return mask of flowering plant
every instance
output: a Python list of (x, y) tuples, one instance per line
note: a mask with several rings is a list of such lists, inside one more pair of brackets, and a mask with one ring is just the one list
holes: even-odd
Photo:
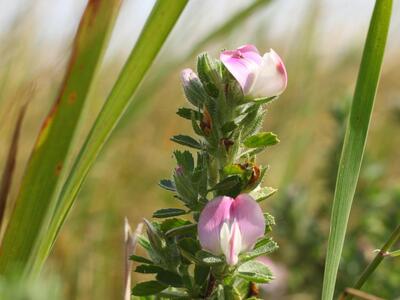
[[(169, 208), (156, 211), (152, 217), (163, 221), (145, 221), (148, 236), (139, 236), (139, 243), (147, 252), (149, 258), (133, 255), (131, 259), (140, 263), (135, 272), (155, 274), (156, 280), (138, 283), (131, 292), (137, 296), (158, 295), (165, 298), (194, 299), (256, 299), (257, 293), (256, 284), (267, 283), (274, 278), (268, 267), (257, 258), (268, 254), (277, 249), (277, 245), (269, 235), (274, 220), (271, 215), (262, 212), (259, 203), (275, 193), (275, 188), (260, 186), (268, 168), (256, 162), (256, 155), (280, 141), (274, 133), (260, 131), (266, 110), (266, 104), (275, 99), (286, 88), (287, 76), (283, 62), (273, 50), (262, 56), (254, 46), (246, 45), (234, 50), (222, 51), (219, 60), (214, 60), (207, 54), (200, 54), (197, 63), (197, 74), (188, 68), (182, 71), (183, 90), (192, 107), (179, 109), (177, 114), (191, 123), (197, 138), (186, 135), (175, 135), (170, 140), (196, 150), (196, 160), (190, 151), (174, 151), (177, 164), (171, 179), (162, 179), (159, 186), (173, 193), (186, 209)], [(185, 215), (190, 217), (178, 218)]]

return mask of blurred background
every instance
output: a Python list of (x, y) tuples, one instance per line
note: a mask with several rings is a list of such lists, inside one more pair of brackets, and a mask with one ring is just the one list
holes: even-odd
[[(179, 82), (179, 71), (185, 67), (194, 67), (196, 54), (206, 50), (216, 57), (221, 49), (234, 48), (245, 43), (255, 44), (262, 52), (273, 48), (284, 59), (289, 76), (288, 90), (271, 105), (264, 125), (267, 130), (278, 134), (281, 143), (258, 158), (271, 166), (264, 185), (278, 187), (278, 193), (263, 204), (264, 208), (277, 218), (273, 236), (281, 247), (271, 258), (277, 279), (267, 287), (266, 299), (319, 299), (322, 280), (331, 206), (337, 167), (349, 104), (353, 91), (374, 0), (273, 0), (205, 0), (190, 2), (136, 95), (133, 103), (91, 172), (48, 262), (43, 281), (24, 288), (32, 299), (44, 299), (43, 292), (51, 299), (122, 299), (123, 287), (123, 220), (126, 215), (133, 227), (144, 217), (150, 218), (155, 209), (178, 204), (171, 195), (158, 187), (157, 180), (170, 176), (174, 163), (170, 153), (178, 146), (169, 141), (170, 136), (181, 133), (191, 133), (190, 123), (174, 115), (179, 106), (186, 105)], [(15, 199), (22, 173), (41, 124), (57, 93), (64, 71), (73, 37), (86, 4), (85, 0), (0, 0), (0, 169), (3, 166), (20, 106), (30, 101), (20, 143), (16, 174), (11, 198)], [(373, 250), (381, 246), (400, 220), (400, 82), (400, 1), (394, 1), (392, 24), (373, 118), (359, 184), (351, 216), (338, 278), (338, 292), (352, 285), (374, 254)], [(77, 152), (140, 32), (154, 1), (125, 0), (106, 57), (91, 92), (79, 133), (72, 151)], [(390, 258), (385, 260), (365, 287), (365, 291), (387, 299), (400, 299), (400, 259)], [(14, 290), (24, 293), (17, 285)]]

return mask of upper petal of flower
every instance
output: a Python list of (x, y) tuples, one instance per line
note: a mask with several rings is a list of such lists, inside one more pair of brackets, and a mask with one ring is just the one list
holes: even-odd
[(256, 98), (261, 97), (270, 97), (280, 95), (286, 88), (288, 79), (286, 69), (282, 60), (279, 56), (275, 51), (271, 49), (270, 52), (265, 53), (262, 59), (262, 62), (256, 77), (254, 84), (249, 92), (252, 96)]
[(205, 249), (208, 250), (217, 255), (223, 254), (221, 247), (220, 239), (221, 229), (226, 220), (230, 220), (230, 209), (234, 199), (226, 196), (220, 196), (209, 202), (201, 213), (198, 224), (198, 233), (201, 246)]
[(237, 196), (231, 207), (231, 217), (235, 219), (239, 226), (241, 234), (241, 251), (247, 251), (251, 249), (260, 237), (264, 236), (265, 230), (265, 221), (263, 213), (259, 205), (250, 195), (246, 194), (241, 194)]
[(235, 50), (227, 50), (220, 53), (220, 59), (225, 66), (229, 71), (235, 78), (239, 83), (242, 88), (244, 94), (248, 93), (252, 86), (259, 68), (262, 63), (262, 58), (259, 53), (255, 46), (251, 45), (244, 45)]

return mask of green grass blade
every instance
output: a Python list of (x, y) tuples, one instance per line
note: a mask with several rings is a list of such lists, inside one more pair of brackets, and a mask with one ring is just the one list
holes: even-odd
[(46, 221), (55, 205), (54, 196), (60, 184), (61, 172), (67, 160), (68, 153), (81, 112), (97, 67), (108, 43), (109, 37), (121, 0), (114, 0), (100, 1), (90, 0), (88, 4), (80, 23), (74, 42), (71, 55), (63, 82), (56, 100), (41, 128), (23, 178), (16, 204), (4, 236), (0, 251), (0, 274), (8, 276), (10, 272), (14, 271), (16, 264), (25, 270), (32, 253), (42, 231), (46, 226)]
[(78, 156), (60, 195), (55, 213), (45, 237), (37, 253), (35, 270), (39, 270), (48, 255), (60, 229), (92, 165), (126, 109), (134, 93), (165, 41), (187, 3), (187, 0), (177, 0), (171, 1), (159, 0), (156, 3), (143, 29), (141, 34), (108, 98), (96, 120)]
[(392, 8), (392, 0), (378, 0), (375, 5), (365, 45), (359, 72), (342, 151), (338, 172), (331, 219), (330, 232), (328, 244), (322, 295), (322, 300), (332, 300), (334, 295), (336, 278), (344, 242), (347, 224), (358, 179), (364, 150), (377, 87), (380, 75), (381, 66), (389, 27)]

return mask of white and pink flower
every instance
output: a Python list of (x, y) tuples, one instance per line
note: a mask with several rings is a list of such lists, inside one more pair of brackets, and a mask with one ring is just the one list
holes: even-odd
[(198, 228), (199, 239), (202, 247), (207, 250), (216, 255), (224, 254), (227, 262), (230, 266), (238, 263), (240, 252), (251, 250), (258, 239), (264, 235), (265, 229), (265, 221), (263, 213), (257, 202), (249, 194), (242, 194), (234, 198), (223, 196), (217, 197), (208, 203), (202, 212), (199, 219)]
[(221, 52), (220, 59), (225, 66), (238, 82), (242, 88), (244, 95), (253, 97), (254, 98), (265, 98), (280, 95), (286, 88), (288, 79), (286, 69), (282, 60), (276, 52), (272, 49), (268, 52), (261, 56), (254, 45), (244, 45), (234, 50), (228, 50)]

